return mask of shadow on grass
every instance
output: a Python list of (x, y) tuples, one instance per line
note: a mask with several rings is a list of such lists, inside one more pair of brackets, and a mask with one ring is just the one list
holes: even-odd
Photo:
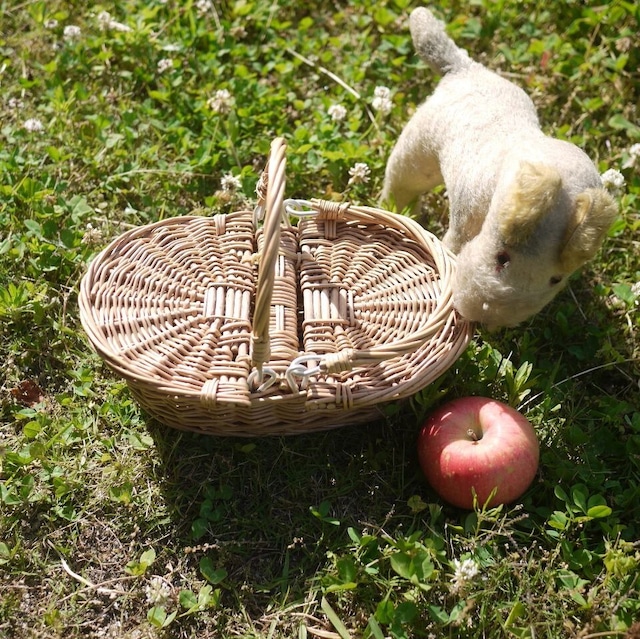
[(176, 533), (182, 544), (198, 553), (207, 553), (224, 570), (235, 585), (249, 584), (252, 592), (302, 593), (327, 560), (328, 552), (335, 552), (349, 543), (348, 526), (360, 531), (368, 527), (377, 529), (392, 521), (391, 528), (397, 528), (410, 514), (406, 503), (409, 496), (420, 488), (413, 484), (419, 480), (414, 450), (417, 422), (408, 416), (403, 422), (397, 417), (389, 421), (345, 427), (323, 433), (285, 437), (253, 439), (224, 438), (179, 432), (152, 422), (148, 424), (162, 465), (157, 472), (163, 496), (171, 511)]

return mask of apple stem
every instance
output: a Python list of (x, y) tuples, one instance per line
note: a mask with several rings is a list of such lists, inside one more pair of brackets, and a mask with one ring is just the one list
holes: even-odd
[(480, 440), (479, 439), (476, 433), (473, 429), (472, 430), (471, 428), (467, 430), (467, 434), (474, 442), (478, 442)]

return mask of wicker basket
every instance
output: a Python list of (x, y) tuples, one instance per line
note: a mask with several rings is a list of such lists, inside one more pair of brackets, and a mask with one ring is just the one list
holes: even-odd
[[(170, 427), (209, 434), (243, 436), (297, 434), (380, 418), (381, 404), (412, 395), (441, 375), (459, 357), (471, 337), (471, 326), (454, 312), (450, 296), (454, 259), (438, 240), (409, 218), (373, 208), (315, 200), (284, 200), (285, 142), (279, 138), (272, 143), (268, 165), (258, 187), (259, 204), (256, 210), (204, 217), (190, 216), (168, 219), (123, 233), (95, 258), (80, 284), (80, 319), (94, 348), (113, 371), (125, 378), (134, 397), (149, 414)], [(290, 214), (300, 221), (292, 226)]]

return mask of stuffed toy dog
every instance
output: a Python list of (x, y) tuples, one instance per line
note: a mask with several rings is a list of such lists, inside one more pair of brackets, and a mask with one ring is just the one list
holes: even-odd
[(444, 181), (450, 204), (450, 224), (443, 241), (458, 256), (456, 279), (454, 283), (454, 305), (469, 320), (481, 322), (491, 328), (516, 325), (542, 309), (561, 288), (570, 274), (595, 255), (616, 215), (617, 205), (604, 189), (596, 167), (582, 151), (570, 143), (543, 135), (533, 103), (520, 88), (475, 62), (446, 35), (443, 24), (423, 7), (411, 12), (410, 28), (415, 48), (422, 59), (443, 76), (436, 89), (406, 125), (388, 161), (382, 199), (394, 203), (398, 211), (415, 204), (422, 193)]

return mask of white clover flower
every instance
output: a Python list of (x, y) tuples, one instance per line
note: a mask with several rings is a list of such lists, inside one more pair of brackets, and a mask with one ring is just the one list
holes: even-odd
[(623, 168), (629, 168), (633, 167), (637, 165), (640, 166), (640, 143), (636, 143), (631, 146), (628, 150), (628, 157), (627, 161), (623, 164)]
[(372, 102), (372, 107), (377, 111), (383, 114), (387, 114), (392, 110), (393, 106), (390, 89), (384, 86), (377, 86), (374, 91), (374, 98)]
[(209, 12), (213, 10), (214, 6), (212, 0), (197, 0), (195, 4), (196, 9), (199, 15), (202, 16)]
[(24, 103), (22, 99), (13, 97), (8, 99), (7, 105), (10, 110), (20, 110), (24, 107)]
[(51, 30), (55, 29), (58, 25), (58, 20), (54, 19), (49, 19), (44, 22), (44, 24), (45, 28)]
[(97, 16), (97, 20), (102, 31), (111, 30), (123, 32), (130, 32), (133, 30), (128, 26), (113, 19), (112, 15), (107, 11), (101, 11)]
[(158, 73), (163, 73), (169, 70), (173, 69), (173, 60), (169, 58), (164, 58), (158, 61), (157, 68)]
[(625, 181), (624, 176), (617, 169), (609, 169), (601, 175), (601, 180), (604, 188), (611, 192), (614, 195), (620, 195), (624, 191)]
[(81, 30), (79, 26), (73, 25), (68, 25), (64, 27), (63, 34), (63, 38), (68, 41), (72, 41), (78, 39), (81, 35)]
[(85, 231), (81, 240), (81, 244), (92, 245), (98, 244), (102, 241), (103, 237), (102, 231), (100, 229), (96, 228), (89, 222), (86, 227)]
[(44, 130), (44, 126), (40, 119), (34, 118), (29, 118), (23, 123), (23, 127), (26, 131), (31, 132), (41, 132)]
[(115, 31), (124, 32), (132, 32), (133, 30), (132, 28), (127, 25), (124, 24), (117, 21), (112, 21), (110, 24), (110, 28)]
[(244, 38), (247, 34), (246, 28), (242, 25), (238, 25), (231, 28), (229, 32), (232, 37), (239, 40)]
[(171, 594), (171, 586), (164, 578), (155, 575), (150, 581), (145, 588), (146, 598), (149, 603), (154, 606), (161, 606), (166, 604)]
[(234, 192), (240, 189), (242, 185), (240, 178), (231, 174), (225, 174), (221, 179), (221, 187), (223, 191), (230, 192)]
[(332, 104), (328, 109), (328, 114), (332, 119), (334, 121), (341, 121), (345, 119), (347, 115), (347, 109), (343, 105), (339, 104)]
[(371, 173), (370, 169), (366, 163), (357, 163), (349, 169), (349, 173), (350, 177), (348, 184), (363, 184), (368, 182)]
[(462, 590), (479, 572), (479, 565), (472, 559), (468, 558), (461, 561), (457, 559), (453, 560), (454, 573), (452, 579), (452, 590), (455, 592)]
[(111, 14), (107, 11), (101, 11), (96, 18), (101, 29), (105, 30), (108, 28), (112, 18)]
[(227, 89), (222, 89), (217, 91), (212, 98), (207, 101), (207, 105), (213, 112), (221, 114), (228, 113), (233, 103), (233, 98)]

